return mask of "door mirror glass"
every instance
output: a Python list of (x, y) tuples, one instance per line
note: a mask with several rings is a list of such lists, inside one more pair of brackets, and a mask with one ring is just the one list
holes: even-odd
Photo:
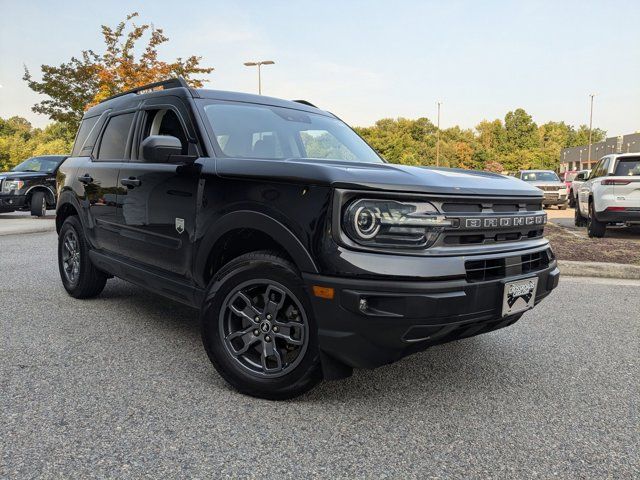
[(170, 163), (174, 161), (171, 157), (176, 157), (175, 160), (182, 161), (182, 145), (180, 140), (174, 136), (160, 135), (152, 135), (148, 137), (141, 143), (142, 161), (146, 163)]

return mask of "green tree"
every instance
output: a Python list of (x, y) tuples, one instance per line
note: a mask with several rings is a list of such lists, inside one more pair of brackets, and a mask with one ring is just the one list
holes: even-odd
[[(32, 107), (33, 112), (48, 115), (52, 120), (66, 124), (71, 131), (76, 131), (84, 112), (87, 108), (116, 93), (171, 77), (182, 76), (194, 87), (202, 87), (204, 80), (195, 77), (212, 72), (214, 68), (200, 66), (201, 57), (193, 55), (186, 58), (178, 58), (171, 62), (161, 61), (158, 56), (158, 47), (169, 41), (161, 29), (147, 24), (137, 25), (131, 21), (139, 15), (135, 11), (114, 28), (102, 24), (102, 34), (105, 44), (105, 52), (99, 53), (89, 50), (82, 51), (79, 57), (73, 57), (68, 61), (57, 66), (41, 65), (42, 77), (40, 81), (35, 80), (29, 70), (25, 67), (24, 79), (32, 90), (48, 97)], [(148, 35), (146, 46), (140, 46), (139, 42)], [(136, 56), (137, 51), (141, 51), (140, 55)]]
[(508, 112), (505, 116), (504, 124), (505, 134), (505, 146), (512, 151), (516, 149), (530, 149), (538, 147), (539, 143), (539, 139), (537, 130), (537, 126), (530, 115), (523, 109), (519, 108), (514, 111)]

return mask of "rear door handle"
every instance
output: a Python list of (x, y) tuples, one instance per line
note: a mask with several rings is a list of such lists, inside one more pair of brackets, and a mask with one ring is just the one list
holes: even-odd
[(77, 179), (80, 182), (84, 184), (89, 184), (93, 182), (93, 178), (88, 174), (83, 175), (85, 176), (78, 176)]
[(128, 177), (130, 178), (121, 179), (120, 183), (124, 186), (128, 187), (129, 188), (133, 188), (141, 185), (142, 181), (134, 177)]

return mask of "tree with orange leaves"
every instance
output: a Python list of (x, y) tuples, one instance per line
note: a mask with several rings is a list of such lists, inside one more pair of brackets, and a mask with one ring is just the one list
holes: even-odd
[[(31, 89), (48, 97), (32, 107), (34, 112), (48, 115), (53, 120), (66, 124), (72, 131), (76, 130), (85, 110), (104, 99), (119, 92), (172, 77), (181, 76), (192, 86), (196, 88), (202, 87), (204, 80), (195, 77), (213, 72), (213, 67), (200, 67), (201, 57), (193, 55), (186, 58), (178, 58), (171, 62), (162, 61), (158, 57), (158, 47), (169, 40), (164, 34), (162, 29), (147, 24), (136, 25), (132, 20), (139, 15), (135, 11), (114, 28), (102, 24), (102, 33), (106, 47), (104, 53), (98, 54), (91, 50), (82, 51), (81, 57), (72, 57), (70, 61), (57, 66), (41, 65), (42, 81), (35, 81), (26, 66), (24, 77)], [(143, 52), (136, 58), (136, 46), (148, 33), (148, 40)]]

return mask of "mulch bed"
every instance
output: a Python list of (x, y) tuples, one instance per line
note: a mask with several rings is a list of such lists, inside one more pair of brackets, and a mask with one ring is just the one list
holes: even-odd
[(561, 260), (587, 261), (594, 262), (607, 262), (640, 265), (640, 250), (638, 243), (630, 240), (610, 238), (580, 238), (572, 234), (563, 228), (549, 222), (545, 227), (545, 236), (550, 240), (552, 248), (557, 258)]

